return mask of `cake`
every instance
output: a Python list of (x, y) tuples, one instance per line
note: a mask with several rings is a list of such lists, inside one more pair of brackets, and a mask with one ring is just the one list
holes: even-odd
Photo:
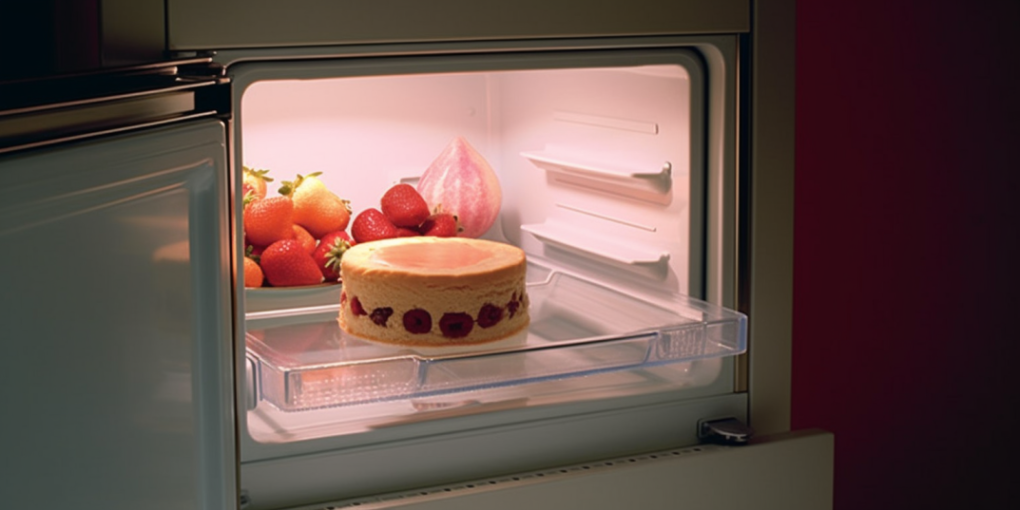
[(381, 240), (358, 244), (346, 251), (341, 261), (341, 279), (343, 286), (339, 324), (346, 332), (376, 341), (410, 346), (452, 346), (496, 341), (518, 333), (529, 324), (528, 301), (525, 289), (526, 257), (521, 249), (507, 244), (477, 239), (453, 237), (447, 238), (422, 236)]

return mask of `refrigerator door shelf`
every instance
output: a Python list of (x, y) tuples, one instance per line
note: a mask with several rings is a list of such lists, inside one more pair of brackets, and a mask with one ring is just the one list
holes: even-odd
[(583, 157), (573, 156), (564, 156), (548, 151), (524, 152), (520, 154), (533, 164), (549, 173), (551, 177), (563, 183), (586, 187), (661, 204), (667, 204), (671, 201), (672, 178), (672, 164), (667, 161), (658, 165), (612, 164), (585, 161)]
[(542, 224), (521, 225), (521, 230), (534, 236), (545, 245), (569, 251), (583, 256), (607, 261), (626, 266), (668, 269), (665, 266), (671, 255), (667, 252), (647, 247), (618, 243), (607, 243), (606, 240), (591, 235), (587, 235), (575, 228), (573, 229), (568, 225), (552, 221)]
[(735, 355), (745, 351), (745, 316), (686, 296), (676, 296), (674, 308), (664, 308), (568, 274), (550, 271), (543, 280), (528, 283), (531, 322), (528, 330), (503, 340), (480, 345), (443, 348), (415, 348), (376, 343), (345, 333), (337, 323), (339, 304), (300, 309), (254, 312), (247, 314), (247, 343), (250, 355), (257, 361), (257, 395), (284, 412), (429, 397), (626, 370), (645, 369), (662, 365)]

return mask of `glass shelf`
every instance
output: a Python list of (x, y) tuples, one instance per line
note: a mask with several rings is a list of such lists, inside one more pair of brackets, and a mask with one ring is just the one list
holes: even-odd
[(337, 322), (339, 304), (249, 312), (246, 320), (248, 356), (254, 361), (257, 397), (284, 411), (298, 411), (422, 397), (537, 382), (736, 355), (746, 350), (746, 316), (690, 297), (677, 295), (669, 309), (565, 273), (545, 272), (540, 281), (528, 282), (531, 323), (528, 329), (510, 338), (481, 345), (440, 348), (401, 347), (374, 342), (343, 332)]

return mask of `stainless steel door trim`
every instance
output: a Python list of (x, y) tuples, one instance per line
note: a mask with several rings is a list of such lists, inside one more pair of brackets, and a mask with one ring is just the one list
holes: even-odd
[(454, 42), (392, 43), (386, 44), (358, 44), (337, 46), (244, 48), (228, 48), (217, 50), (211, 57), (213, 61), (227, 67), (246, 62), (263, 62), (281, 60), (309, 60), (383, 57), (434, 56), (471, 54), (534, 53), (568, 51), (642, 49), (713, 46), (725, 45), (734, 38), (734, 34), (713, 34), (702, 36), (639, 36), (617, 37), (586, 37), (555, 39)]
[(222, 113), (228, 115), (229, 107), (222, 85), (230, 83), (221, 66), (212, 62), (211, 57), (205, 56), (132, 67), (39, 79), (0, 83), (0, 153), (15, 151), (133, 129)]
[(749, 280), (748, 294), (740, 300), (746, 304), (748, 317), (750, 424), (761, 434), (783, 433), (790, 430), (792, 376), (793, 264), (795, 91), (795, 2), (791, 0), (755, 2), (754, 27), (749, 58), (749, 129), (751, 139), (747, 141), (750, 182), (746, 183), (750, 196), (746, 204), (751, 221), (742, 251), (748, 258), (745, 265), (748, 271), (740, 278)]
[(128, 99), (172, 92), (189, 90), (217, 84), (216, 80), (215, 81), (189, 82), (177, 85), (111, 95), (77, 99), (22, 107), (5, 110), (0, 110), (0, 120), (14, 116), (34, 114), (44, 112), (108, 103)]
[(77, 72), (60, 74), (43, 78), (29, 78), (7, 81), (3, 84), (13, 84), (44, 81), (60, 81), (78, 79), (89, 79), (94, 77), (124, 75), (155, 74), (165, 74), (168, 69), (171, 75), (177, 70), (173, 69), (181, 66), (200, 65), (211, 63), (213, 58), (209, 55), (200, 55), (194, 54), (190, 56), (136, 65), (93, 69)]
[(93, 130), (76, 134), (39, 140), (11, 146), (0, 146), (0, 154), (38, 148), (93, 138), (135, 130), (149, 128), (196, 119), (215, 116), (217, 112), (213, 111), (195, 113), (171, 116), (153, 120), (100, 130)]

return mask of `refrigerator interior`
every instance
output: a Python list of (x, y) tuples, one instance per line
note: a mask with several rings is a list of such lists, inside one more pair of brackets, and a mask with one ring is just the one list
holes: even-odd
[(346, 68), (315, 62), (257, 64), (237, 82), (235, 165), (270, 170), (272, 195), (279, 182), (316, 171), (329, 189), (350, 202), (354, 216), (368, 207), (379, 208), (379, 199), (393, 183), (413, 183), (455, 137), (464, 137), (497, 171), (503, 196), (498, 220), (483, 238), (517, 245), (527, 253), (531, 324), (525, 333), (493, 343), (461, 348), (413, 348), (382, 345), (344, 333), (336, 323), (341, 285), (243, 290), (245, 386), (248, 390), (242, 427), (257, 444), (276, 444), (360, 434), (400, 426), (517, 409), (665, 393), (694, 398), (733, 393), (731, 357), (745, 350), (745, 316), (705, 301), (705, 78), (697, 57), (675, 50), (664, 64), (661, 55), (614, 66), (577, 58), (509, 59), (490, 71), (484, 63), (438, 67), (353, 65)]

